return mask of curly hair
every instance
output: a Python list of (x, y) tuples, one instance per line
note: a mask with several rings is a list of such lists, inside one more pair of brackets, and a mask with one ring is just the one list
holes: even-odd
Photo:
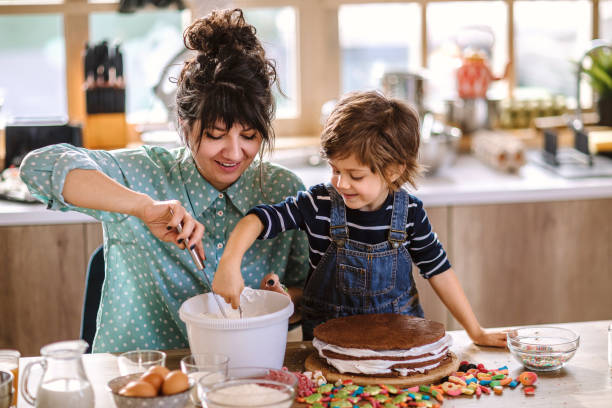
[[(388, 98), (376, 91), (358, 92), (347, 94), (336, 106), (326, 122), (321, 138), (322, 156), (331, 159), (342, 159), (354, 154), (359, 162), (369, 167), (372, 172), (380, 174), (392, 190), (397, 190), (407, 182), (416, 187), (415, 179), (423, 171), (418, 162), (418, 153), (420, 141), (419, 118), (415, 110), (400, 100)], [(391, 180), (390, 170), (397, 165), (403, 166), (403, 171), (397, 179)]]
[(177, 83), (178, 87), (176, 99), (177, 115), (180, 122), (190, 130), (197, 129), (195, 138), (182, 134), (183, 141), (191, 148), (193, 143), (198, 148), (204, 130), (212, 128), (217, 120), (222, 121), (228, 129), (236, 123), (251, 127), (258, 131), (262, 138), (262, 151), (271, 151), (274, 139), (274, 133), (271, 123), (275, 114), (275, 102), (272, 92), (272, 85), (277, 82), (277, 75), (274, 61), (267, 59), (262, 44), (256, 36), (256, 28), (246, 22), (241, 9), (215, 10), (205, 17), (196, 20), (184, 31), (183, 38), (186, 48), (195, 51), (196, 55), (185, 62)]

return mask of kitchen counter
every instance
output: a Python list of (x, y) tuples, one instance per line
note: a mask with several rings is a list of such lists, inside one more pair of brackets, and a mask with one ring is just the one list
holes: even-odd
[[(489, 167), (470, 155), (461, 155), (453, 166), (442, 170), (435, 175), (423, 178), (419, 183), (419, 188), (414, 192), (425, 204), (428, 208), (445, 206), (554, 201), (563, 201), (587, 199), (608, 198), (612, 197), (612, 177), (573, 179), (562, 178), (539, 166), (529, 163), (522, 167), (517, 174), (502, 173)], [(59, 224), (95, 222), (93, 218), (73, 211), (69, 212), (49, 211), (41, 204), (19, 204), (0, 200), (0, 226), (14, 225)], [(297, 157), (289, 156), (275, 160), (290, 168), (302, 178), (306, 186), (328, 181), (330, 173), (326, 165), (310, 166), (306, 163), (307, 155)]]
[[(543, 407), (573, 406), (594, 408), (601, 407), (609, 407), (612, 400), (612, 370), (608, 368), (606, 355), (607, 349), (607, 328), (610, 321), (588, 322), (559, 324), (555, 326), (569, 328), (580, 335), (580, 346), (573, 359), (568, 362), (565, 367), (557, 371), (539, 374), (535, 395), (527, 397), (523, 393), (520, 386), (513, 390), (505, 386), (503, 395), (484, 395), (479, 398), (473, 397), (446, 398), (441, 407), (495, 406), (500, 407), (514, 407), (518, 406)], [(524, 369), (506, 350), (474, 346), (464, 331), (450, 331), (454, 341), (452, 350), (460, 359), (483, 364), (487, 367), (495, 368), (506, 365), (512, 377), (516, 377)], [(107, 381), (119, 375), (115, 355), (102, 353), (85, 355), (83, 359), (87, 374), (93, 385), (98, 408), (113, 408), (112, 395), (105, 389)], [(290, 370), (304, 371), (303, 363), (305, 359), (313, 350), (310, 342), (292, 342), (287, 345), (285, 364)], [(178, 368), (180, 359), (187, 354), (189, 350), (173, 350), (168, 352), (167, 366), (172, 369)], [(36, 358), (30, 357), (20, 359), (20, 370), (22, 373), (25, 365)], [(18, 408), (31, 407), (19, 395)], [(305, 406), (294, 403), (295, 407)], [(33, 378), (31, 386), (35, 386)]]

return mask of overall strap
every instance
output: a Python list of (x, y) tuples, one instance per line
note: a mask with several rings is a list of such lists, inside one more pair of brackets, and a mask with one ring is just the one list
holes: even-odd
[(346, 219), (345, 205), (343, 199), (333, 186), (327, 183), (326, 187), (330, 195), (331, 206), (330, 219), (330, 236), (335, 243), (340, 247), (344, 247), (344, 243), (348, 238), (348, 229)]
[(391, 218), (389, 237), (388, 239), (392, 247), (396, 248), (403, 244), (406, 241), (407, 237), (406, 229), (409, 205), (409, 195), (405, 191), (400, 188), (400, 189), (394, 192), (393, 206)]

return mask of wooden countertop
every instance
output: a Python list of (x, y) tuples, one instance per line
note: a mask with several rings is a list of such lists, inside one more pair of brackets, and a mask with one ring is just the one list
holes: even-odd
[[(551, 373), (538, 373), (539, 377), (535, 396), (527, 397), (522, 393), (520, 387), (513, 390), (505, 386), (503, 396), (483, 395), (479, 400), (474, 397), (447, 398), (443, 403), (443, 407), (493, 406), (498, 407), (515, 407), (519, 406), (540, 407), (574, 406), (581, 407), (612, 407), (612, 369), (608, 368), (607, 355), (607, 329), (610, 321), (554, 324), (572, 330), (580, 335), (580, 346), (574, 358), (568, 362), (564, 368)], [(489, 369), (507, 365), (511, 376), (515, 377), (524, 369), (506, 350), (474, 346), (464, 331), (450, 331), (454, 341), (452, 350), (460, 359), (476, 363), (482, 363)], [(115, 406), (109, 392), (105, 389), (107, 381), (119, 375), (115, 355), (106, 353), (85, 355), (83, 359), (86, 371), (94, 387), (97, 408), (111, 408)], [(291, 342), (286, 345), (285, 365), (292, 371), (303, 371), (303, 363), (306, 357), (313, 349), (310, 342)], [(167, 366), (172, 369), (178, 368), (180, 359), (188, 353), (188, 349), (168, 351)], [(21, 372), (26, 363), (36, 358), (30, 357), (20, 359)], [(20, 395), (18, 408), (30, 407)], [(31, 379), (33, 387), (35, 379)]]

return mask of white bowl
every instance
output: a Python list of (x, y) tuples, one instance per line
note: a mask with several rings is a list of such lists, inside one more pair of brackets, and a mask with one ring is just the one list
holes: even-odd
[[(281, 368), (283, 363), (286, 344), (289, 318), (293, 313), (294, 307), (289, 297), (272, 291), (250, 289), (248, 297), (242, 296), (241, 305), (243, 312), (243, 319), (229, 319), (207, 316), (206, 314), (219, 315), (219, 309), (210, 292), (190, 298), (181, 305), (179, 312), (180, 318), (186, 323), (189, 344), (192, 354), (213, 353), (226, 354), (229, 358), (229, 367), (243, 367), (247, 366)], [(226, 303), (221, 299), (222, 304)]]

